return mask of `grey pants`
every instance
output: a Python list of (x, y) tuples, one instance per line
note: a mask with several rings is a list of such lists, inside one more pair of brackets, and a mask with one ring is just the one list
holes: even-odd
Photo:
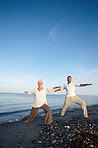
[(88, 117), (86, 106), (85, 102), (78, 97), (76, 96), (72, 96), (70, 97), (66, 97), (64, 105), (62, 110), (61, 115), (64, 115), (66, 110), (71, 103), (75, 103), (81, 106), (84, 114), (84, 117)]
[(29, 117), (28, 120), (31, 121), (34, 119), (39, 109), (40, 108), (44, 110), (45, 112), (45, 123), (46, 125), (50, 125), (52, 121), (52, 116), (50, 107), (46, 104), (43, 104), (41, 107), (37, 108), (32, 107), (32, 109)]

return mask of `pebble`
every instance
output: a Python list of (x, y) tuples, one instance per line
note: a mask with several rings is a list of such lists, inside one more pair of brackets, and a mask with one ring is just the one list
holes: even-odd
[(84, 148), (88, 148), (97, 147), (98, 145), (98, 135), (97, 126), (98, 125), (94, 124), (92, 120), (84, 120), (80, 118), (79, 119), (75, 118), (74, 118), (69, 122), (62, 120), (62, 121), (58, 119), (59, 120), (53, 121), (53, 122), (51, 127), (43, 125), (41, 128), (40, 135), (38, 139), (39, 140), (35, 142), (35, 148), (41, 148), (45, 147), (50, 148), (59, 148), (57, 147), (64, 148), (79, 148), (77, 147)]
[(94, 147), (93, 145), (89, 145), (89, 148)]
[(64, 127), (70, 129), (70, 126), (66, 126)]
[(39, 144), (43, 142), (42, 141), (38, 141)]
[(52, 142), (53, 144), (57, 142), (55, 138)]

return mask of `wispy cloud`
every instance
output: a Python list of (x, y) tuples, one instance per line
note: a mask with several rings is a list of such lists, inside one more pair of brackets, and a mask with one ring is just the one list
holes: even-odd
[(52, 51), (56, 50), (56, 49), (58, 46), (60, 42), (62, 42), (63, 39), (66, 43), (66, 38), (77, 33), (78, 32), (78, 28), (76, 23), (75, 25), (70, 18), (71, 17), (68, 17), (64, 18), (66, 17), (62, 18), (59, 22), (56, 22), (58, 23), (54, 26), (53, 27), (49, 32), (47, 39), (47, 40), (49, 43), (50, 47)]
[(79, 82), (83, 82), (81, 83), (86, 82), (90, 82), (94, 83), (92, 82), (96, 83), (98, 80), (98, 68), (94, 68), (96, 69), (87, 70), (89, 71), (85, 70), (85, 72), (79, 74), (74, 76), (75, 81)]
[(57, 35), (56, 30), (57, 32), (57, 27), (56, 27), (52, 28), (52, 29), (49, 33), (49, 38), (48, 36), (47, 40), (51, 40), (54, 44), (57, 40)]
[(57, 30), (59, 29), (57, 27), (53, 27), (49, 33), (47, 40), (47, 42), (48, 40), (52, 51), (56, 50), (58, 39)]
[[(39, 76), (37, 75), (6, 75), (4, 76), (0, 76), (0, 92), (14, 92), (18, 93), (23, 92), (26, 90), (32, 89), (36, 87), (37, 87), (37, 83)], [(98, 95), (98, 68), (94, 68), (96, 69), (87, 70), (83, 70), (83, 72), (82, 73), (78, 73), (76, 76), (74, 73), (73, 78), (73, 82), (80, 83), (93, 83), (93, 86), (91, 87), (87, 87), (84, 89), (78, 89), (78, 93), (81, 94), (91, 94), (89, 93), (96, 95), (94, 94)], [(47, 87), (51, 87), (59, 85), (63, 86), (66, 82), (66, 80), (65, 75), (58, 71), (57, 71), (52, 72), (57, 74), (56, 77), (51, 76), (53, 75), (48, 75), (48, 73), (46, 77), (45, 78), (45, 74), (42, 78), (44, 82), (44, 86)], [(61, 92), (61, 94), (64, 93), (66, 92)], [(66, 72), (66, 76), (67, 78), (67, 74)]]
[(36, 82), (37, 84), (36, 79), (38, 79), (30, 75), (23, 75), (25, 76), (17, 75), (18, 76), (12, 75), (7, 75), (3, 76), (0, 76), (0, 92), (20, 92), (18, 93), (23, 92), (26, 90), (31, 89), (36, 86)]

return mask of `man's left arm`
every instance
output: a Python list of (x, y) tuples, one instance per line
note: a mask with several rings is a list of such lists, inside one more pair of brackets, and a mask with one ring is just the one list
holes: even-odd
[(92, 83), (88, 84), (80, 84), (79, 87), (82, 87), (92, 85)]

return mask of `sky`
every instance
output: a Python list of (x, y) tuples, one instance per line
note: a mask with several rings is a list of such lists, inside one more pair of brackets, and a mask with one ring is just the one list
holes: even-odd
[[(98, 0), (35, 0), (0, 0), (0, 92), (22, 93), (26, 90), (30, 90), (35, 88), (39, 79), (42, 79), (44, 83), (43, 86), (46, 87), (52, 87), (60, 85), (63, 86), (67, 82), (66, 80), (68, 75), (72, 75), (72, 82), (81, 84), (88, 83), (93, 83), (93, 86), (88, 86), (81, 88), (76, 88), (77, 94), (88, 95), (98, 95)], [(66, 93), (62, 91), (60, 94)]]

